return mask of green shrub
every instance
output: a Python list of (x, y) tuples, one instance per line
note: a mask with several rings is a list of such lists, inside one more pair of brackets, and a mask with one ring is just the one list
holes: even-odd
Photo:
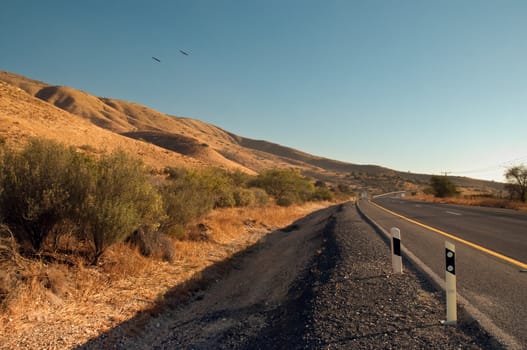
[(430, 180), (430, 187), (434, 196), (442, 198), (445, 197), (450, 197), (455, 195), (459, 193), (455, 185), (445, 176), (432, 176)]
[(106, 249), (113, 244), (122, 241), (143, 225), (155, 224), (160, 218), (162, 214), (162, 199), (150, 182), (141, 162), (128, 156), (121, 150), (111, 155), (101, 158), (97, 164), (96, 175), (93, 181), (93, 186), (90, 200), (85, 205), (83, 209), (83, 225), (88, 228), (95, 246), (95, 262)]
[(191, 220), (199, 218), (211, 211), (214, 207), (215, 202), (213, 196), (208, 192), (208, 188), (198, 171), (181, 169), (170, 169), (166, 171), (169, 174), (167, 182), (162, 186), (161, 191), (165, 211), (167, 215), (166, 219), (163, 224), (163, 230), (168, 232), (175, 231), (172, 227), (189, 223)]
[(198, 175), (205, 189), (212, 198), (214, 202), (214, 208), (231, 207), (235, 206), (236, 202), (234, 196), (235, 185), (232, 178), (229, 173), (224, 170), (217, 168), (209, 168), (200, 171)]
[(237, 169), (232, 172), (227, 174), (231, 179), (232, 184), (236, 187), (241, 187), (246, 188), (248, 184), (254, 177), (243, 172)]
[(234, 191), (233, 195), (235, 200), (235, 206), (240, 207), (245, 207), (249, 206), (254, 205), (255, 201), (256, 201), (255, 194), (252, 190), (244, 188), (239, 188)]
[(252, 186), (259, 187), (265, 190), (270, 195), (274, 197), (276, 202), (278, 205), (287, 206), (296, 203), (302, 203), (310, 199), (314, 191), (314, 186), (309, 179), (301, 175), (298, 171), (292, 170), (271, 169), (264, 172), (258, 176), (251, 183)]
[[(172, 231), (171, 226), (180, 225), (184, 225), (195, 219), (202, 217), (215, 208), (238, 206), (235, 192), (238, 191), (230, 174), (221, 169), (215, 168), (188, 170), (184, 169), (170, 168), (165, 171), (168, 175), (166, 183), (162, 186), (161, 190), (164, 206), (167, 216), (163, 226), (164, 231)], [(241, 175), (236, 175), (238, 179)]]
[(35, 251), (39, 251), (43, 243), (53, 229), (62, 222), (69, 218), (74, 220), (79, 212), (79, 204), (85, 201), (88, 196), (89, 185), (83, 178), (91, 171), (92, 163), (87, 157), (77, 153), (73, 147), (66, 147), (54, 141), (31, 139), (22, 151), (16, 152), (8, 149), (4, 151), (1, 175), (0, 208), (5, 223), (11, 227), (18, 241), (29, 241)]
[(316, 201), (330, 201), (334, 200), (335, 196), (336, 195), (327, 188), (328, 187), (317, 187), (313, 193), (311, 199), (311, 200)]
[(250, 188), (254, 195), (254, 205), (258, 207), (262, 207), (268, 205), (268, 204), (270, 200), (269, 196), (266, 191), (260, 188), (252, 187), (254, 188)]
[(279, 197), (275, 199), (275, 201), (277, 205), (286, 207), (294, 204), (295, 203), (295, 199), (293, 196), (287, 195), (283, 195)]

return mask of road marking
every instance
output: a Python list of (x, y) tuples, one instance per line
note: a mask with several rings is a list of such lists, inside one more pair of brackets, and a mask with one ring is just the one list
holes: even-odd
[(460, 216), (463, 214), (459, 213), (450, 211), (446, 211), (446, 213), (454, 215)]
[(523, 269), (527, 269), (527, 264), (506, 256), (494, 251), (481, 246), (448, 233), (414, 220), (394, 212), (379, 205), (373, 202), (369, 201), (371, 203), (375, 206), (395, 216), (412, 223), (427, 229), (451, 239), (459, 242), (469, 246), (482, 252), (486, 253), (509, 263), (517, 266)]

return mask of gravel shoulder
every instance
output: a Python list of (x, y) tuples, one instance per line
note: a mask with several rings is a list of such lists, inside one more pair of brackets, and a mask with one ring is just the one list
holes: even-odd
[[(286, 228), (272, 233), (259, 243), (222, 265), (212, 268), (205, 272), (191, 295), (179, 296), (176, 289), (156, 306), (78, 348), (83, 349), (111, 348), (118, 349), (306, 349), (414, 349), (431, 348), (454, 349), (501, 349), (500, 345), (473, 323), (462, 321), (458, 327), (444, 327), (440, 322), (444, 317), (443, 296), (417, 272), (407, 266), (404, 275), (392, 275), (388, 246), (372, 228), (361, 219), (352, 202), (320, 210), (298, 221)], [(463, 310), (458, 311), (463, 321)]]
[(405, 261), (404, 274), (398, 275), (392, 273), (389, 247), (371, 227), (360, 218), (355, 208), (348, 205), (345, 209), (338, 214), (333, 227), (328, 233), (328, 242), (335, 242), (333, 247), (329, 244), (328, 253), (335, 253), (326, 255), (330, 269), (321, 269), (321, 276), (315, 283), (313, 299), (307, 303), (311, 307), (312, 322), (309, 326), (310, 331), (304, 337), (305, 342), (313, 348), (326, 349), (439, 349), (486, 349), (498, 348), (502, 347), (466, 317), (463, 310), (458, 310), (460, 324), (456, 327), (445, 327), (439, 322), (445, 318), (444, 293), (436, 290), (430, 282)]

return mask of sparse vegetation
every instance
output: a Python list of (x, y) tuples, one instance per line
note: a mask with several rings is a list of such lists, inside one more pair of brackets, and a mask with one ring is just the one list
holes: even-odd
[(168, 179), (161, 187), (161, 191), (166, 217), (162, 224), (163, 230), (176, 237), (183, 237), (183, 226), (192, 220), (201, 218), (213, 209), (215, 201), (212, 195), (207, 192), (208, 186), (205, 182), (205, 180), (197, 171), (180, 169), (167, 169)]
[(276, 204), (283, 206), (288, 206), (294, 204), (303, 203), (309, 200), (313, 199), (313, 193), (315, 192), (315, 188), (311, 180), (301, 175), (298, 171), (292, 170), (271, 169), (264, 172), (251, 182), (251, 185), (257, 187), (264, 189), (267, 193), (275, 198)]
[[(249, 245), (272, 228), (287, 224), (306, 211), (305, 206), (278, 207), (270, 202), (271, 197), (284, 206), (284, 199), (292, 198), (292, 203), (329, 199), (335, 190), (324, 184), (313, 185), (312, 181), (296, 172), (278, 172), (278, 179), (283, 175), (292, 192), (279, 201), (272, 188), (254, 187), (259, 177), (249, 176), (239, 171), (229, 172), (218, 168), (196, 169), (167, 169), (163, 174), (146, 170), (141, 162), (120, 151), (96, 157), (82, 146), (80, 151), (49, 140), (32, 139), (21, 151), (0, 143), (0, 281), (0, 323), (14, 325), (2, 315), (13, 315), (31, 300), (40, 300), (40, 310), (57, 310), (53, 302), (59, 303), (69, 298), (68, 303), (84, 302), (95, 303), (89, 310), (101, 308), (109, 302), (100, 300), (101, 286), (109, 291), (126, 278), (150, 278), (159, 259), (178, 265), (160, 265), (173, 273), (173, 281), (182, 281), (210, 262), (220, 260)], [(150, 293), (155, 296), (159, 288), (152, 287)], [(324, 204), (309, 204), (313, 209)], [(43, 300), (53, 300), (44, 306)], [(141, 307), (136, 302), (134, 311)], [(88, 267), (93, 262), (96, 266)]]
[(445, 197), (451, 197), (459, 193), (455, 185), (445, 176), (432, 176), (430, 180), (430, 187), (427, 192), (434, 195), (436, 197), (444, 198)]
[(12, 231), (18, 242), (23, 246), (28, 242), (35, 253), (40, 253), (45, 242), (66, 227), (80, 239), (89, 238), (93, 242), (95, 262), (106, 248), (113, 244), (123, 240), (142, 225), (155, 225), (162, 214), (161, 198), (150, 183), (141, 163), (120, 152), (96, 160), (78, 152), (72, 147), (66, 147), (53, 141), (33, 139), (19, 152), (4, 148), (3, 154), (0, 199), (0, 210), (4, 222)]
[(0, 149), (0, 217), (13, 233), (20, 246), (32, 248), (30, 254), (40, 254), (47, 249), (57, 249), (62, 234), (66, 233), (79, 243), (79, 251), (86, 248), (86, 242), (91, 242), (91, 262), (96, 263), (103, 253), (112, 245), (126, 240), (136, 245), (144, 255), (167, 257), (169, 249), (158, 254), (156, 246), (163, 246), (164, 234), (179, 238), (186, 238), (185, 227), (208, 214), (212, 209), (268, 205), (270, 195), (279, 206), (286, 206), (312, 201), (326, 201), (334, 199), (336, 191), (320, 181), (315, 184), (308, 178), (293, 170), (271, 169), (254, 178), (239, 171), (230, 172), (217, 168), (209, 168), (198, 170), (170, 168), (165, 171), (166, 180), (158, 180), (156, 185), (142, 163), (120, 151), (97, 158), (53, 141), (33, 139), (19, 152), (2, 145)]
[(335, 193), (331, 191), (328, 187), (325, 182), (321, 181), (317, 181), (316, 183), (315, 181), (315, 188), (312, 195), (312, 200), (321, 201), (331, 201), (335, 199)]

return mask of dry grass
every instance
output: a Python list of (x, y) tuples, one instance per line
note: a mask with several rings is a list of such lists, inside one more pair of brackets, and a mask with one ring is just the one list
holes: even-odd
[[(240, 170), (250, 174), (272, 168), (296, 168), (323, 178), (331, 177), (335, 181), (341, 181), (347, 170), (338, 171), (343, 164), (263, 141), (249, 140), (232, 134), (213, 125), (194, 119), (167, 115), (137, 103), (94, 96), (88, 93), (72, 88), (60, 86), (51, 86), (43, 82), (38, 82), (16, 74), (0, 71), (0, 135), (11, 141), (23, 140), (30, 136), (49, 138), (68, 144), (86, 148), (97, 153), (103, 153), (119, 147), (142, 158), (146, 164), (155, 168), (162, 168), (168, 166), (195, 166), (206, 165)], [(165, 147), (170, 146), (163, 142), (146, 143), (125, 138), (119, 133), (142, 132), (151, 132), (159, 131), (178, 137), (184, 136), (194, 144), (210, 146), (190, 156), (185, 156), (154, 145)], [(358, 166), (351, 165), (350, 171)], [(321, 165), (313, 165), (322, 161)]]
[(277, 228), (283, 227), (313, 211), (328, 205), (328, 203), (309, 203), (303, 206), (232, 209), (216, 210), (200, 222), (206, 229), (206, 240), (196, 241), (174, 241), (176, 254), (172, 263), (142, 257), (138, 251), (124, 244), (113, 246), (102, 259), (101, 264), (95, 267), (82, 264), (80, 257), (77, 264), (69, 265), (26, 259), (17, 254), (15, 244), (5, 232), (0, 246), (1, 266), (0, 283), (0, 295), (4, 295), (3, 306), (0, 316), (0, 349), (72, 348), (75, 344), (80, 344), (130, 318), (143, 309), (152, 307), (166, 293), (174, 287), (190, 280), (206, 268), (227, 258), (253, 244), (266, 234)]
[(527, 212), (527, 203), (523, 203), (519, 201), (513, 201), (506, 199), (493, 198), (479, 197), (481, 198), (468, 196), (441, 198), (434, 197), (433, 195), (417, 194), (417, 195), (405, 197), (408, 199), (417, 200), (440, 203), (456, 204), (463, 205), (478, 206), (498, 208), (502, 208), (518, 210)]
[(78, 147), (86, 152), (99, 154), (121, 149), (131, 154), (138, 156), (150, 167), (160, 169), (168, 166), (197, 167), (205, 165), (203, 161), (181, 155), (153, 145), (131, 139), (99, 127), (28, 94), (21, 90), (0, 81), (0, 137), (5, 138), (6, 142), (15, 147), (19, 147), (32, 137), (36, 137), (54, 140), (64, 144)]
[[(18, 143), (32, 136), (53, 139), (66, 144), (95, 150), (95, 153), (103, 153), (119, 148), (142, 158), (146, 164), (157, 169), (169, 166), (213, 166), (239, 170), (255, 175), (253, 170), (279, 166), (289, 166), (278, 157), (267, 154), (256, 154), (253, 150), (242, 147), (225, 131), (206, 123), (188, 118), (173, 117), (136, 103), (98, 97), (76, 89), (60, 86), (51, 86), (14, 74), (0, 71), (0, 135), (10, 142)], [(210, 145), (194, 156), (186, 156), (151, 143), (139, 141), (120, 135), (125, 132), (150, 131), (161, 130), (165, 133), (187, 137), (193, 143)], [(240, 161), (228, 159), (223, 153), (240, 154)], [(255, 159), (262, 156), (267, 159)]]

